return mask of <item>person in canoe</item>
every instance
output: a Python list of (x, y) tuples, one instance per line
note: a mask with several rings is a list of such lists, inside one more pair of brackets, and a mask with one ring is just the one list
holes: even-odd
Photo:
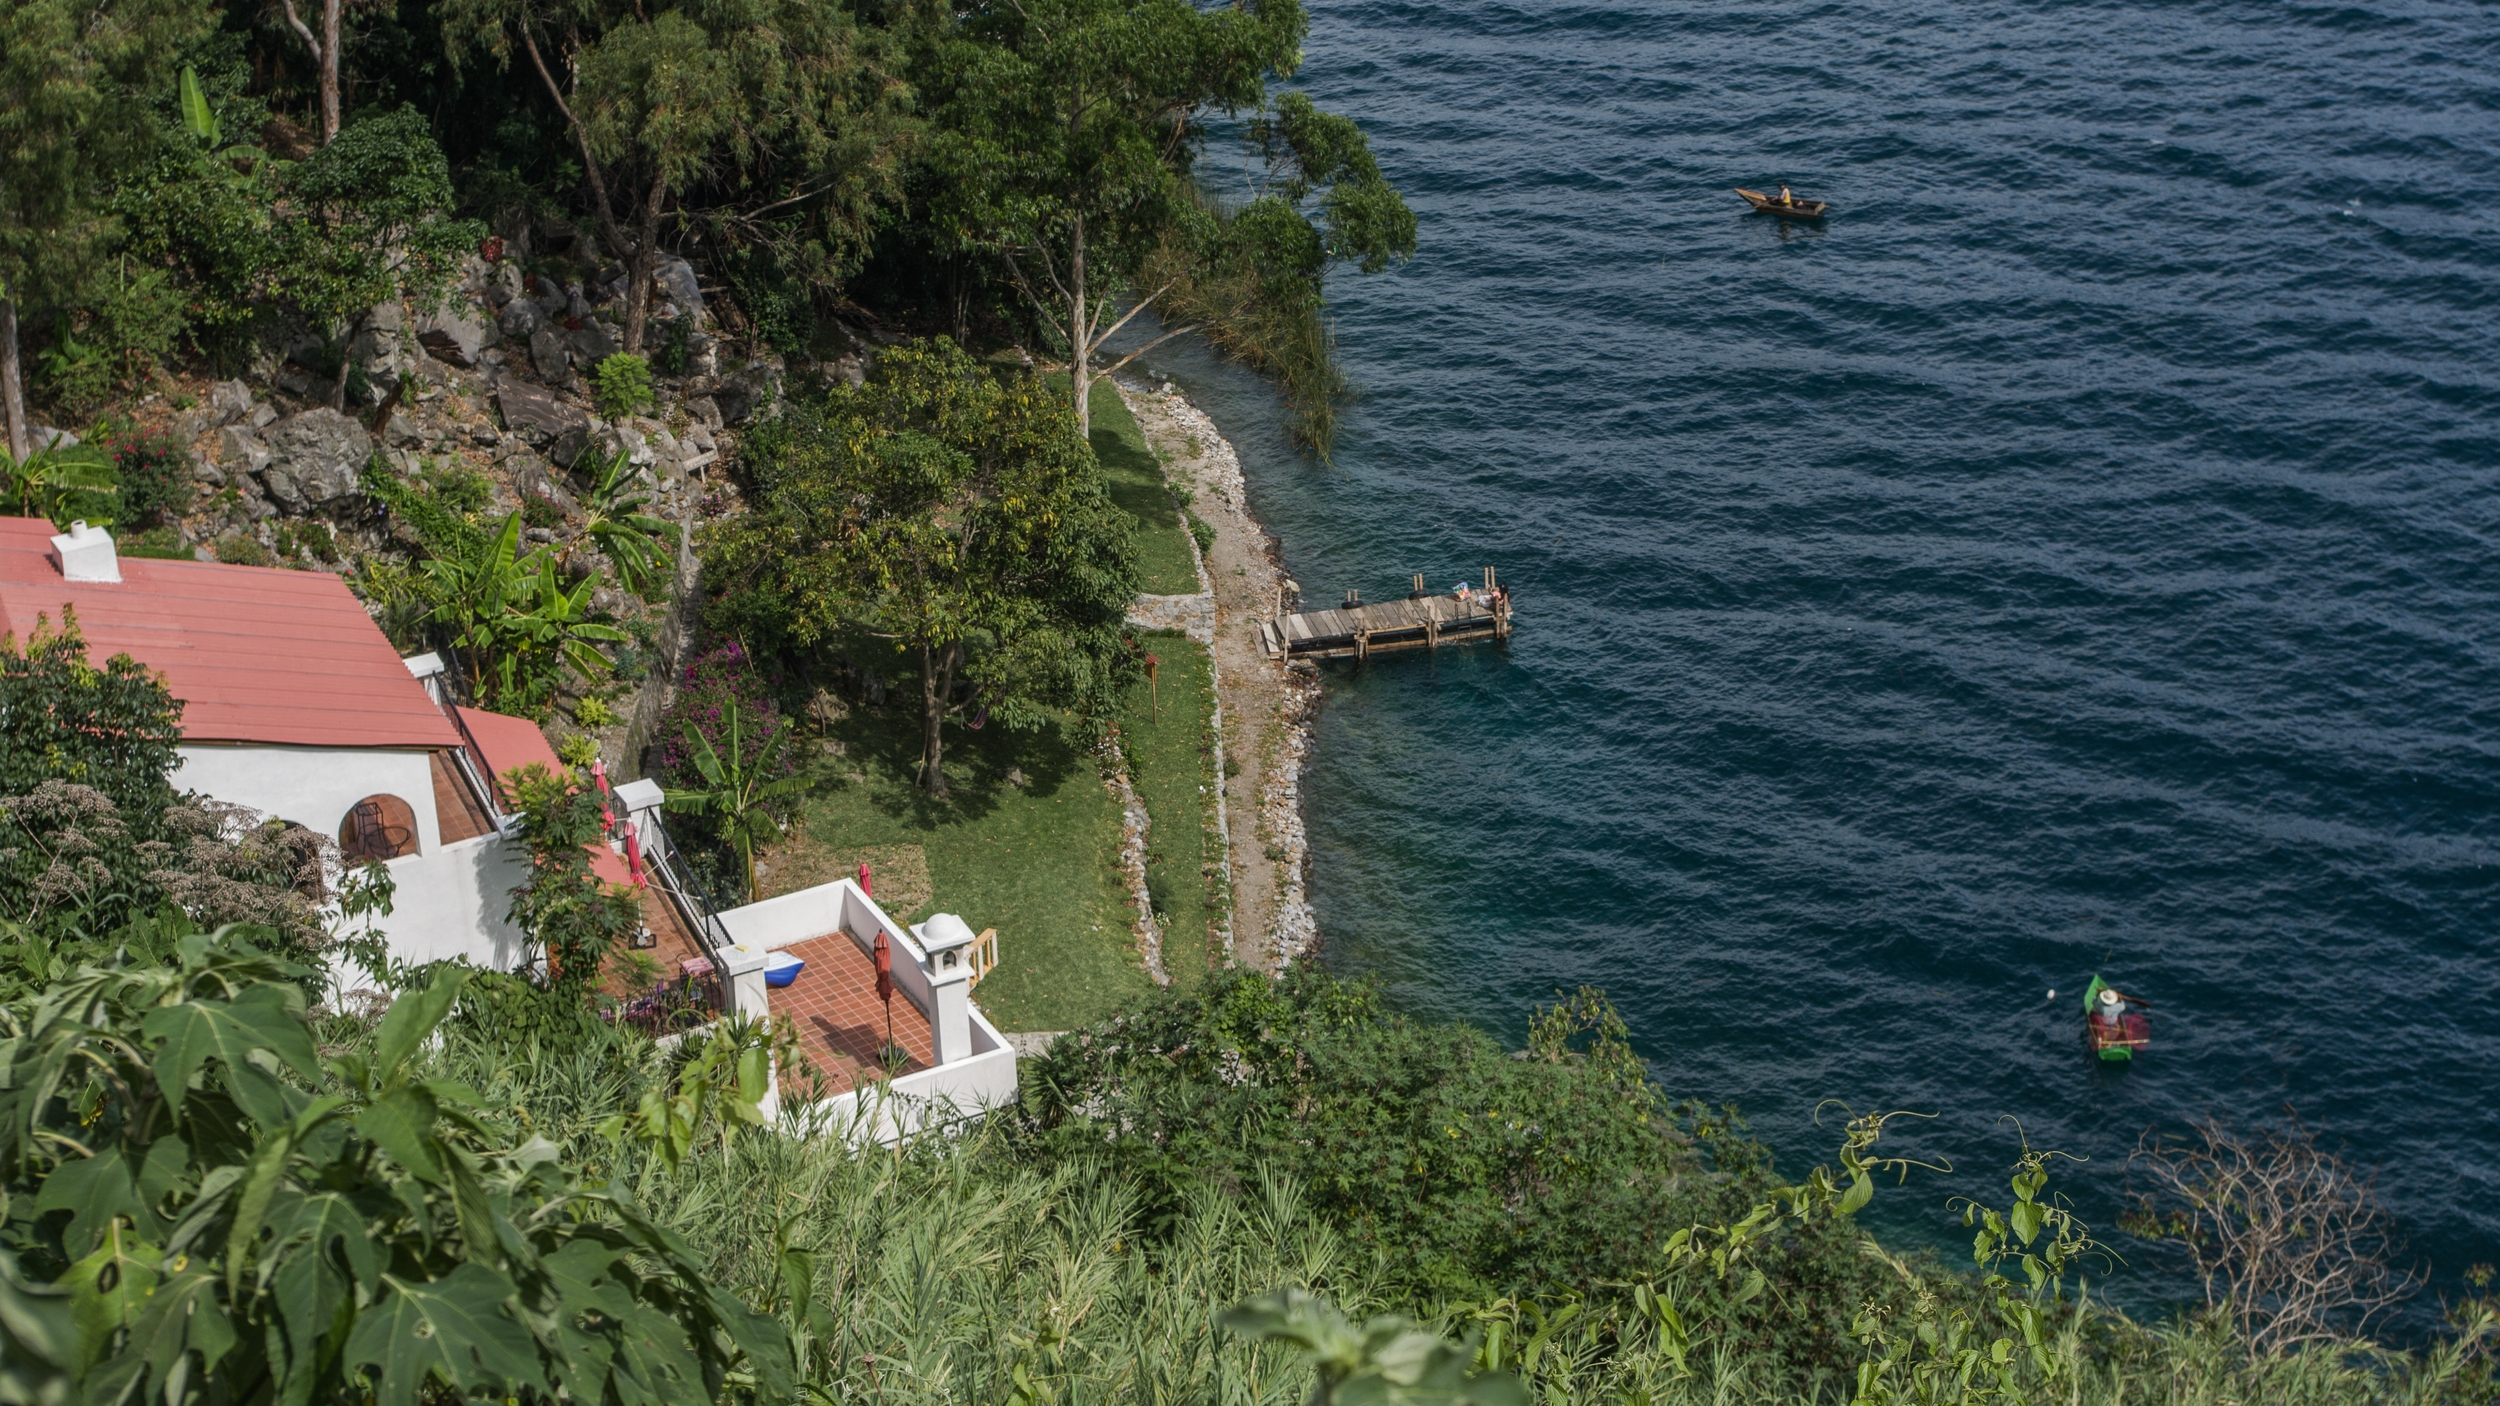
[(2121, 1029), (2124, 1015), (2132, 998), (2105, 986), (2099, 993), (2097, 1006), (2093, 1013), (2093, 1019), (2114, 1033)]
[(1784, 205), (1792, 205), (1796, 203), (1788, 185), (1782, 184), (1779, 189), (1778, 201)]

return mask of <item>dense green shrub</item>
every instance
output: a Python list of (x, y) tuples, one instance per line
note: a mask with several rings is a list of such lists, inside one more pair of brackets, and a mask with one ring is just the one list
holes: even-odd
[(600, 414), (610, 420), (622, 419), (640, 412), (653, 404), (649, 362), (641, 356), (621, 352), (609, 356), (597, 364), (592, 377), (594, 402)]
[(1726, 1176), (1716, 1176), (1687, 1119), (1647, 1077), (1610, 1008), (1584, 997), (1540, 1017), (1530, 1059), (1512, 1059), (1472, 1027), (1402, 1019), (1374, 991), (1299, 967), (1278, 983), (1237, 972), (1217, 977), (1199, 994), (1151, 1001), (1097, 1030), (1064, 1039), (1030, 1069), (1019, 1124), (1030, 1146), (1056, 1157), (1095, 1151), (1144, 1187), (1152, 1205), (1176, 1209), (1201, 1179), (1247, 1185), (1267, 1166), (1295, 1175), (1321, 1210), (1382, 1256), (1398, 1279), (1420, 1294), (1456, 1300), (1492, 1296), (1512, 1288), (1585, 1289), (1650, 1263), (1667, 1234), (1730, 1203)]

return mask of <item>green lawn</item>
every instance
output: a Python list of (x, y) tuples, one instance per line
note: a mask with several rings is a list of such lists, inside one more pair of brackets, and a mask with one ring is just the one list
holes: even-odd
[[(934, 896), (926, 911), (957, 912), (976, 930), (993, 926), (999, 931), (999, 966), (979, 985), (976, 1000), (1001, 1028), (1058, 1030), (1100, 1019), (1119, 1003), (1152, 989), (1130, 943), (1131, 906), (1116, 869), (1119, 816), (1074, 721), (1039, 733), (1012, 734), (994, 724), (977, 732), (949, 726), (946, 769), (952, 796), (937, 803), (913, 787), (919, 745), (917, 715), (905, 704), (860, 710), (831, 730), (848, 755), (814, 757), (810, 766), (821, 779), (806, 803), (805, 821), (815, 841), (847, 850), (886, 844), (921, 844), (927, 857)], [(1002, 779), (1010, 767), (1022, 770), (1027, 783), (1018, 788)], [(908, 923), (927, 914), (893, 915)]]
[[(1159, 464), (1117, 390), (1109, 381), (1097, 382), (1091, 396), (1091, 444), (1106, 475), (1110, 497), (1139, 521), (1138, 542), (1144, 575), (1142, 590), (1153, 594), (1194, 594), (1200, 589), (1186, 528)], [(1063, 374), (1056, 382), (1064, 388), (1067, 379)]]
[(1141, 679), (1124, 704), (1123, 719), (1133, 765), (1133, 782), (1150, 816), (1148, 889), (1164, 919), (1164, 967), (1178, 984), (1186, 984), (1222, 962), (1225, 954), (1210, 926), (1217, 902), (1207, 870), (1217, 848), (1208, 832), (1210, 811), (1212, 693), (1208, 651), (1178, 632), (1140, 633), (1138, 644), (1159, 659), (1154, 689)]
[[(948, 801), (935, 803), (913, 785), (919, 752), (916, 680), (904, 679), (897, 701), (882, 709), (859, 709), (831, 730), (844, 755), (806, 748), (813, 780), (802, 818), (813, 841), (844, 853), (885, 845), (919, 844), (927, 859), (933, 898), (921, 911), (892, 915), (907, 923), (944, 910), (999, 932), (999, 965), (977, 989), (978, 1004), (1005, 1030), (1062, 1030), (1096, 1021), (1151, 987), (1130, 941), (1133, 907), (1116, 866), (1121, 818), (1100, 779), (1083, 726), (1072, 719), (1039, 734), (947, 727)], [(1143, 680), (1123, 708), (1138, 790), (1150, 814), (1149, 887), (1166, 915), (1165, 969), (1186, 984), (1223, 959), (1209, 935), (1211, 845), (1206, 833), (1209, 727), (1213, 702), (1207, 651), (1179, 634), (1151, 633), (1139, 643), (1158, 656), (1159, 716)], [(1199, 590), (1184, 523), (1157, 462), (1114, 386), (1094, 388), (1092, 442), (1115, 501), (1137, 517), (1146, 591), (1164, 595)], [(1025, 774), (1022, 787), (1003, 779), (1011, 767)]]

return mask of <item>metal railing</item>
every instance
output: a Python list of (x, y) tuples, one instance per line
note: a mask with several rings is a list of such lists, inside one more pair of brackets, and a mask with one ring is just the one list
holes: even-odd
[[(698, 945), (722, 982), (726, 996), (727, 970), (721, 951), (732, 943), (712, 898), (693, 882), (655, 810), (649, 822), (660, 843), (644, 846), (644, 867), (652, 882), (657, 883), (694, 935)], [(634, 823), (629, 815), (626, 824)]]

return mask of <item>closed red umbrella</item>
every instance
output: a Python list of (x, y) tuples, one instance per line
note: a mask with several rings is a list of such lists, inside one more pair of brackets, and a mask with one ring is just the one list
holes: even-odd
[(873, 953), (877, 992), (885, 1007), (887, 1032), (885, 1044), (879, 1051), (879, 1061), (889, 1073), (897, 1072), (906, 1061), (906, 1056), (894, 1043), (892, 1031), (891, 997), (893, 992), (891, 947), (887, 933), (880, 929), (874, 940)]
[[(863, 861), (858, 865), (858, 885), (864, 896), (874, 898), (871, 883), (871, 872), (869, 864)], [(879, 941), (883, 942), (885, 934), (879, 933)]]
[(630, 876), (637, 889), (645, 886), (644, 868), (641, 849), (636, 831), (630, 825), (625, 828), (624, 838)]

